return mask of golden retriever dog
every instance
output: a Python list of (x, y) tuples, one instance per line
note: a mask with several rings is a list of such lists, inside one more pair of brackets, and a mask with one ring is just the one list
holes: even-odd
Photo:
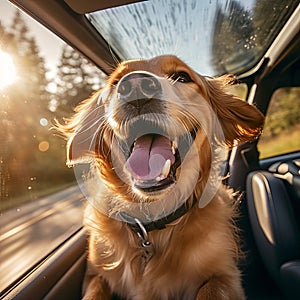
[(84, 221), (89, 238), (88, 265), (83, 289), (84, 299), (110, 299), (114, 294), (122, 299), (141, 300), (170, 300), (215, 299), (241, 300), (245, 298), (237, 265), (239, 254), (237, 230), (233, 222), (237, 212), (231, 191), (221, 184), (222, 164), (225, 148), (239, 143), (256, 139), (260, 133), (264, 118), (257, 109), (226, 91), (226, 86), (233, 83), (233, 76), (226, 75), (214, 78), (199, 75), (175, 56), (164, 55), (147, 60), (134, 60), (122, 62), (108, 78), (106, 87), (78, 106), (76, 114), (61, 129), (68, 139), (67, 156), (69, 165), (90, 164), (90, 174), (86, 180), (88, 198)]

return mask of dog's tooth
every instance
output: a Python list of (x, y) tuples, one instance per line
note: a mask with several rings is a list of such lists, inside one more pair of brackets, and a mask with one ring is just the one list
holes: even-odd
[(170, 171), (171, 163), (170, 159), (168, 159), (165, 163), (162, 169), (162, 171), (161, 175), (165, 178), (167, 177)]
[(176, 149), (173, 144), (172, 146), (171, 150), (172, 148), (172, 152), (175, 156), (176, 150)]
[(176, 152), (176, 149), (178, 149), (178, 140), (179, 139), (175, 138), (172, 143), (172, 150), (174, 148)]

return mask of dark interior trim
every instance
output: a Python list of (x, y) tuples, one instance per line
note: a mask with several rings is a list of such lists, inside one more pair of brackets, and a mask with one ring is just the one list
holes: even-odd
[[(19, 282), (4, 295), (0, 299), (10, 300), (11, 299), (18, 300), (41, 299), (54, 299), (75, 300), (75, 295), (80, 297), (82, 281), (84, 276), (86, 257), (86, 235), (84, 229), (81, 229), (55, 251)], [(60, 297), (64, 294), (69, 295), (68, 297)], [(56, 295), (56, 298), (51, 297), (51, 295)], [(69, 284), (64, 283), (69, 282)]]
[(86, 0), (82, 1), (74, 0), (64, 0), (70, 7), (72, 10), (80, 14), (83, 14), (95, 11), (114, 7), (133, 3), (137, 2), (141, 2), (140, 1), (136, 0), (100, 0), (102, 1), (96, 0)]
[(106, 73), (109, 74), (120, 60), (118, 56), (109, 46), (106, 42), (96, 30), (88, 21), (84, 15), (78, 14), (72, 11), (66, 3), (62, 0), (40, 1), (42, 0), (10, 0), (12, 3), (25, 12), (65, 41), (84, 55), (92, 62), (99, 67)]

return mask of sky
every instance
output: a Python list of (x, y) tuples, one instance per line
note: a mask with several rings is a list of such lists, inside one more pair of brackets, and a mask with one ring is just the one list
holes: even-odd
[[(36, 40), (41, 52), (41, 55), (45, 58), (47, 66), (51, 71), (55, 70), (61, 54), (61, 50), (63, 43), (61, 39), (56, 36), (50, 31), (41, 25), (30, 17), (24, 13), (22, 13), (23, 18), (27, 25), (28, 26), (30, 35), (36, 38)], [(8, 0), (0, 0), (0, 22), (5, 26), (10, 26), (12, 19), (17, 8), (11, 4)]]

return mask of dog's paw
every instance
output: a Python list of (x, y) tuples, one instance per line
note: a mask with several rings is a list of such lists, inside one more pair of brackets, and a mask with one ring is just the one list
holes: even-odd
[(98, 277), (94, 277), (90, 282), (88, 286), (82, 299), (83, 300), (110, 300), (111, 298), (111, 293), (109, 288), (107, 284)]
[(225, 276), (223, 277), (213, 277), (202, 286), (198, 292), (196, 300), (246, 300), (244, 292), (238, 280), (234, 281)]

